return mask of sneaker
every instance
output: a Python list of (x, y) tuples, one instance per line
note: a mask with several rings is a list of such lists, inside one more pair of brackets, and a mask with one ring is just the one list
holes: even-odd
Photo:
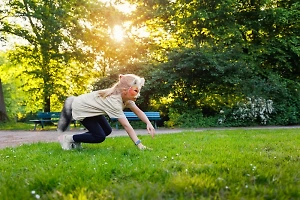
[(74, 142), (71, 144), (72, 148), (73, 149), (82, 149), (81, 143), (79, 142)]
[(72, 148), (72, 142), (69, 142), (67, 138), (65, 137), (68, 135), (61, 135), (63, 136), (59, 136), (58, 139), (60, 143), (63, 150), (71, 150)]

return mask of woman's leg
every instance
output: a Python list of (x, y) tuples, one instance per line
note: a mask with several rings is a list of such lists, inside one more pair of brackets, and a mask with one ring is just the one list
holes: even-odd
[(81, 122), (88, 131), (87, 133), (73, 135), (73, 138), (74, 142), (94, 143), (99, 143), (103, 142), (106, 138), (112, 131), (112, 130), (108, 122), (104, 116), (97, 116), (93, 117), (90, 117), (86, 118), (82, 121)]
[(105, 117), (103, 116), (96, 116), (98, 122), (101, 126), (104, 131), (106, 136), (110, 135), (112, 131), (112, 129), (109, 123)]

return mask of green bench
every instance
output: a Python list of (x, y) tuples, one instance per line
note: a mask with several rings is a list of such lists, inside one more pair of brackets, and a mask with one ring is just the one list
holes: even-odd
[[(157, 128), (157, 121), (161, 120), (160, 113), (158, 112), (144, 112), (148, 118), (151, 122), (154, 122), (154, 127)], [(136, 114), (132, 112), (124, 112), (125, 115), (129, 122), (130, 121), (140, 121), (140, 120)], [(111, 118), (110, 121), (112, 122), (116, 122), (116, 129), (118, 129), (118, 119), (116, 118)]]
[[(35, 130), (36, 130), (37, 125), (40, 124), (44, 129), (44, 126), (48, 123), (53, 123), (53, 124), (58, 122), (60, 117), (61, 112), (38, 112), (37, 115), (37, 119), (31, 120), (28, 121), (35, 123), (34, 131)], [(76, 120), (72, 120), (72, 122), (76, 128)]]

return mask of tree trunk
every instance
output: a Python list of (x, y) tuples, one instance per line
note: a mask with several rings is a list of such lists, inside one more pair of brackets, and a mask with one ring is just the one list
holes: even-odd
[[(52, 85), (50, 83), (50, 77), (49, 73), (46, 72), (46, 74), (43, 78), (44, 85), (43, 88), (44, 88), (43, 93), (44, 106), (43, 108), (44, 112), (50, 112), (51, 110), (51, 106), (50, 108), (51, 104), (50, 99), (51, 95), (50, 93), (50, 89)], [(46, 62), (45, 65), (46, 67)]]
[(4, 100), (4, 96), (2, 87), (1, 78), (0, 80), (0, 122), (3, 121), (7, 121), (8, 119), (7, 113), (6, 112), (6, 108)]
[(43, 108), (44, 112), (50, 112), (51, 110), (50, 104), (51, 104), (49, 95), (46, 94), (44, 97), (44, 110)]

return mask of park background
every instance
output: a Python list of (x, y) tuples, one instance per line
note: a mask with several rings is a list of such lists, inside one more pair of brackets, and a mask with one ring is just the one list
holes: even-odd
[[(17, 199), (187, 199), (300, 199), (299, 147), (300, 142), (298, 125), (300, 121), (299, 82), (300, 69), (299, 64), (299, 30), (300, 2), (295, 0), (131, 0), (1, 0), (0, 5), (0, 121), (10, 121), (6, 123), (0, 122), (0, 129), (13, 129), (13, 131), (0, 131), (3, 142), (17, 142), (15, 135), (22, 137), (46, 135), (53, 137), (56, 131), (24, 131), (23, 125), (17, 132), (17, 122), (27, 122), (35, 117), (38, 111), (60, 111), (65, 98), (71, 95), (77, 95), (111, 86), (121, 73), (133, 73), (146, 78), (146, 84), (137, 103), (144, 111), (160, 111), (163, 120), (159, 126), (182, 128), (183, 132), (170, 134), (159, 134), (154, 138), (138, 133), (140, 139), (153, 151), (139, 151), (128, 137), (112, 137), (100, 144), (84, 144), (82, 149), (63, 152), (58, 142), (38, 142), (0, 149), (0, 199), (6, 200)], [(228, 126), (258, 126), (260, 128), (222, 128)], [(217, 126), (221, 128), (200, 128)], [(4, 137), (9, 132), (11, 137)]]
[(169, 127), (250, 126), (257, 125), (300, 125), (300, 89), (299, 78), (300, 72), (299, 61), (300, 49), (299, 28), (300, 2), (295, 0), (284, 1), (276, 0), (205, 0), (201, 1), (195, 0), (118, 0), (114, 1), (96, 0), (84, 1), (80, 0), (60, 1), (25, 0), (4, 0), (0, 5), (0, 38), (2, 46), (0, 56), (0, 121), (13, 121), (26, 122), (36, 117), (37, 111), (60, 111), (66, 97), (109, 87), (118, 79), (119, 74), (133, 73), (146, 78), (146, 83), (136, 104), (144, 111), (160, 111), (163, 121), (158, 125)]

